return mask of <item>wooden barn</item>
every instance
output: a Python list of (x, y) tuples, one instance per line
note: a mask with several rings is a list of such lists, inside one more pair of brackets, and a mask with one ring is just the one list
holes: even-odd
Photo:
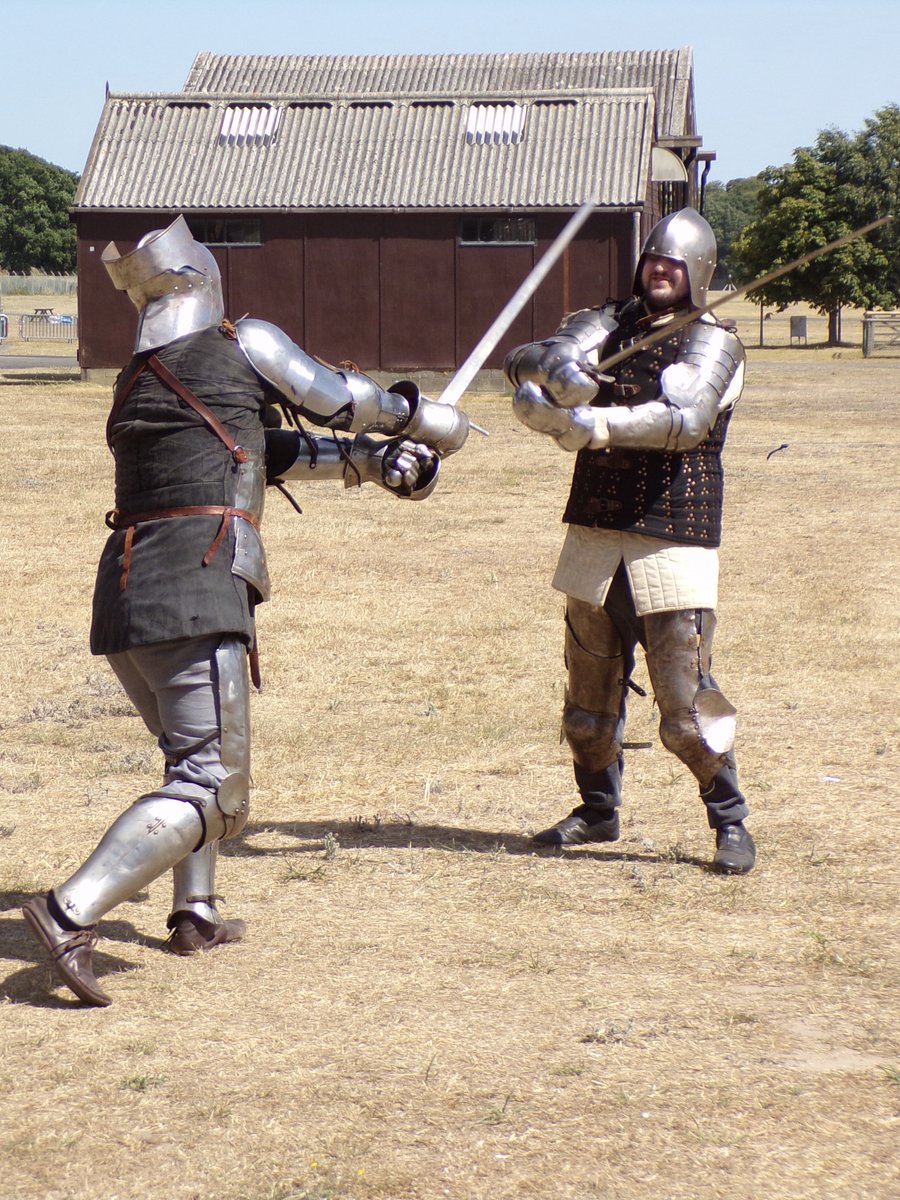
[(195, 235), (211, 247), (221, 267), (228, 316), (251, 315), (275, 321), (309, 352), (331, 362), (348, 359), (373, 373), (449, 372), (459, 365), (573, 212), (592, 193), (599, 205), (485, 366), (496, 369), (510, 346), (551, 333), (563, 312), (628, 292), (642, 238), (659, 217), (688, 203), (698, 204), (710, 158), (696, 132), (692, 51), (682, 50), (507, 54), (354, 56), (197, 55), (181, 93), (108, 94), (74, 203), (78, 256), (80, 362), (84, 375), (120, 367), (131, 353), (136, 317), (126, 297), (113, 289), (99, 258), (109, 240), (129, 250), (143, 234), (184, 213)]

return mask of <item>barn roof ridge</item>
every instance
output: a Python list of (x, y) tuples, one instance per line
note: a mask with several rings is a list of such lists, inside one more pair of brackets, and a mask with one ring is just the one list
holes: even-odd
[(453, 101), (472, 102), (510, 102), (557, 97), (563, 102), (573, 99), (590, 98), (627, 98), (655, 93), (651, 85), (638, 85), (623, 87), (606, 85), (568, 89), (550, 88), (517, 89), (502, 92), (476, 89), (460, 92), (432, 90), (427, 93), (409, 90), (373, 94), (370, 90), (362, 89), (337, 93), (325, 91), (314, 92), (274, 91), (247, 92), (228, 89), (195, 93), (180, 91), (108, 92), (106, 99), (112, 101), (160, 101), (198, 107), (222, 103), (301, 103), (323, 101), (336, 104), (367, 99), (375, 103), (412, 101), (419, 104)]
[[(108, 94), (73, 205), (74, 211), (157, 209), (287, 211), (535, 210), (575, 206), (597, 189), (599, 204), (622, 208), (643, 206), (652, 172), (651, 147), (668, 146), (685, 155), (701, 144), (694, 123), (692, 51), (592, 51), (457, 55), (262, 56), (197, 54), (183, 91)], [(504, 121), (504, 105), (523, 109)], [(472, 115), (480, 105), (495, 112)]]

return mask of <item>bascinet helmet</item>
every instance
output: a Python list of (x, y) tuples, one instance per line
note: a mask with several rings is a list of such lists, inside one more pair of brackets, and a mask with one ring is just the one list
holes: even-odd
[(634, 294), (641, 295), (641, 274), (646, 256), (653, 255), (681, 262), (686, 267), (692, 304), (698, 308), (706, 305), (708, 288), (716, 265), (716, 241), (711, 226), (695, 209), (687, 207), (665, 217), (656, 224), (645, 241), (637, 267), (634, 285)]
[(140, 314), (135, 349), (139, 351), (154, 349), (187, 334), (217, 325), (225, 316), (219, 267), (209, 249), (194, 239), (183, 216), (179, 216), (167, 229), (152, 231), (141, 238), (132, 252), (120, 255), (115, 243), (110, 242), (102, 252), (101, 259), (116, 288), (126, 291)]

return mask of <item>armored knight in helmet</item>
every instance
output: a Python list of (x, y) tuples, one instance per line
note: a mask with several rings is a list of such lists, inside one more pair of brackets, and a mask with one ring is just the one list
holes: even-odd
[[(577, 456), (564, 522), (569, 526), (552, 585), (566, 595), (565, 657), (569, 676), (562, 719), (581, 802), (570, 815), (533, 837), (538, 846), (559, 846), (617, 840), (624, 766), (623, 745), (627, 698), (637, 642), (643, 646), (660, 717), (660, 740), (694, 773), (716, 843), (713, 865), (723, 873), (746, 874), (756, 862), (753, 839), (743, 824), (749, 810), (739, 786), (733, 749), (736, 714), (711, 675), (723, 492), (721, 454), (731, 416), (743, 385), (744, 351), (737, 337), (706, 314), (675, 329), (669, 337), (655, 337), (678, 316), (703, 307), (717, 256), (712, 228), (696, 210), (687, 207), (664, 218), (651, 231), (641, 252), (630, 299), (570, 314), (552, 338), (516, 348), (506, 358), (505, 373), (514, 390), (513, 409), (525, 426), (548, 435)], [(634, 350), (607, 374), (598, 374), (598, 365), (629, 346)]]
[[(127, 292), (139, 313), (135, 354), (117, 381), (106, 435), (116, 463), (115, 508), (106, 516), (111, 533), (100, 558), (94, 594), (91, 650), (105, 656), (166, 757), (163, 782), (120, 815), (82, 866), (65, 882), (24, 905), (24, 917), (53, 959), (60, 978), (86, 1003), (105, 1007), (110, 1000), (93, 973), (91, 954), (98, 919), (171, 868), (174, 882), (169, 945), (177, 954), (191, 954), (242, 938), (245, 923), (219, 915), (214, 881), (218, 842), (241, 833), (248, 816), (250, 768), (249, 677), (255, 673), (255, 607), (269, 596), (269, 581), (260, 527), (267, 481), (339, 479), (349, 488), (369, 481), (400, 498), (423, 499), (434, 489), (441, 460), (462, 448), (469, 422), (460, 410), (429, 400), (408, 380), (384, 390), (363, 373), (326, 367), (305, 353), (276, 326), (257, 319), (224, 320), (221, 280), (214, 257), (179, 216), (168, 228), (151, 232), (128, 254), (109, 244), (101, 257), (116, 288)], [(311, 434), (300, 422), (326, 430)]]

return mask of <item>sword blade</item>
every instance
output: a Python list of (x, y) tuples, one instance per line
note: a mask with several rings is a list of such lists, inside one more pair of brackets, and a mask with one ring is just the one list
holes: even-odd
[(668, 322), (659, 329), (606, 358), (590, 371), (592, 375), (603, 375), (624, 360), (656, 343), (669, 337), (674, 332), (722, 305), (738, 299), (747, 294), (825, 254), (843, 246), (867, 234), (892, 220), (892, 215), (887, 215), (825, 245), (803, 255), (790, 263), (775, 269), (701, 307), (694, 308)]
[(591, 196), (576, 211), (523, 281), (437, 399), (441, 403), (455, 405), (464, 393), (487, 358), (583, 224), (596, 206), (597, 200)]

